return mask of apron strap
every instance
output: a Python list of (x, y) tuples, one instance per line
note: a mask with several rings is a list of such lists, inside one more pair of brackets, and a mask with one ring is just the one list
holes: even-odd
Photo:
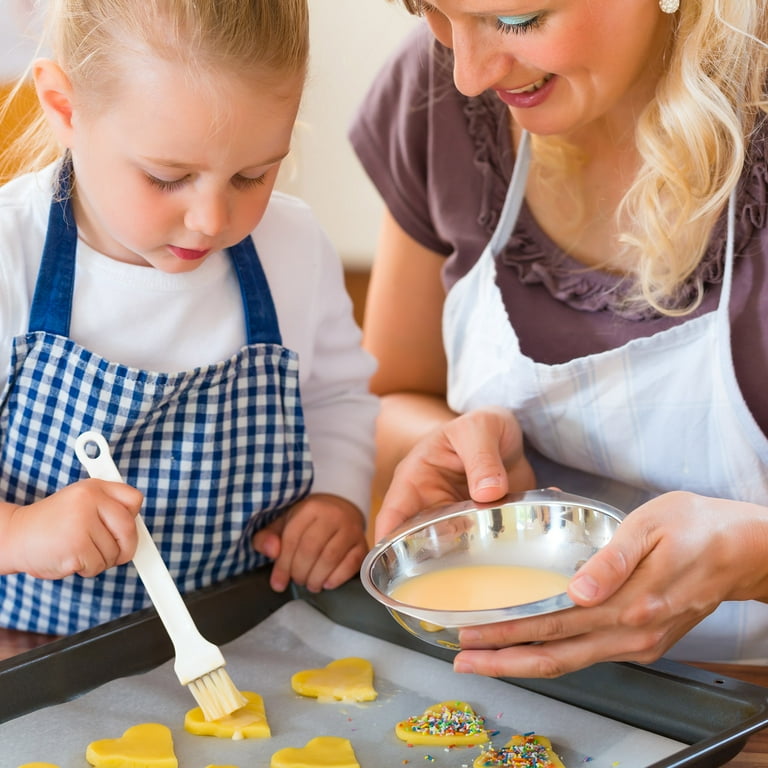
[(238, 276), (243, 303), (248, 344), (261, 343), (270, 343), (282, 346), (282, 342), (277, 315), (268, 282), (252, 239), (249, 235), (240, 242), (232, 246), (228, 250)]
[(71, 183), (72, 169), (71, 160), (65, 159), (59, 172), (56, 192), (50, 207), (47, 232), (29, 318), (29, 332), (45, 331), (68, 338), (69, 332), (75, 274), (75, 258), (77, 243), (77, 232), (71, 205)]
[(519, 144), (513, 172), (498, 223), (489, 244), (490, 250), (494, 257), (498, 255), (504, 247), (509, 239), (516, 224), (521, 206), (524, 199), (527, 177), (531, 160), (530, 143), (530, 135), (527, 131), (523, 131)]

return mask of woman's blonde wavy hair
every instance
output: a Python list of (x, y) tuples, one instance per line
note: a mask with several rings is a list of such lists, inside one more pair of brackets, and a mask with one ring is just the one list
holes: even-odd
[[(82, 108), (97, 111), (106, 109), (120, 95), (120, 78), (124, 76), (123, 57), (129, 68), (132, 54), (149, 55), (185, 66), (188, 77), (215, 87), (216, 79), (201, 76), (212, 73), (274, 75), (278, 84), (282, 75), (306, 72), (309, 53), (309, 25), (307, 0), (109, 0), (50, 0), (46, 33), (40, 49), (49, 49), (70, 80), (75, 97)], [(27, 171), (39, 169), (60, 157), (63, 151), (54, 140), (39, 107), (28, 117), (27, 127), (0, 157), (0, 182), (8, 180), (8, 169)], [(0, 118), (28, 80), (28, 73), (24, 74), (0, 110)]]
[[(658, 84), (656, 94), (638, 119), (635, 137), (642, 164), (615, 214), (625, 230), (620, 239), (631, 256), (636, 288), (627, 295), (628, 303), (649, 305), (665, 315), (680, 315), (693, 311), (701, 301), (704, 286), (697, 272), (709, 242), (712, 229), (740, 178), (749, 149), (749, 141), (758, 120), (768, 109), (765, 92), (768, 63), (768, 4), (763, 0), (681, 0), (673, 40), (666, 54), (665, 71)], [(399, 0), (411, 14), (421, 15), (421, 0)], [(562, 157), (562, 146), (553, 148), (552, 157)], [(540, 136), (534, 147), (545, 145)], [(578, 158), (569, 168), (578, 166)]]

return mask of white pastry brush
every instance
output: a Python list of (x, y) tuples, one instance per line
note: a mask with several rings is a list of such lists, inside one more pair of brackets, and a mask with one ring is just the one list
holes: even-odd
[[(219, 648), (204, 638), (197, 628), (141, 516), (136, 516), (138, 543), (133, 562), (172, 641), (175, 651), (174, 669), (181, 684), (188, 687), (201, 709), (206, 720), (218, 719), (243, 706), (247, 701), (234, 684), (224, 668), (225, 660)], [(92, 478), (117, 482), (124, 482), (112, 458), (106, 440), (99, 432), (89, 431), (80, 435), (75, 442), (76, 455)]]

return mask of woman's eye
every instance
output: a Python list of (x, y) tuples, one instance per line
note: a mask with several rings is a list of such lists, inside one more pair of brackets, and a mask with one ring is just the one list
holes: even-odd
[(497, 29), (502, 32), (520, 34), (527, 32), (539, 26), (542, 21), (542, 15), (537, 13), (531, 13), (522, 15), (500, 16), (497, 17)]
[(233, 177), (232, 184), (239, 189), (245, 189), (257, 186), (263, 185), (265, 181), (266, 173), (256, 177), (248, 177), (237, 175)]
[(171, 180), (163, 180), (149, 174), (144, 174), (151, 185), (163, 191), (173, 191), (181, 187), (186, 182), (187, 178), (186, 176), (179, 179)]

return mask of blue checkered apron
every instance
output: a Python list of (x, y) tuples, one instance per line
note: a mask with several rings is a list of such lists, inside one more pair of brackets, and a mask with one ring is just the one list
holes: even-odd
[[(250, 236), (229, 250), (241, 285), (248, 344), (228, 360), (185, 372), (169, 374), (136, 369), (106, 360), (68, 338), (74, 282), (77, 233), (67, 195), (62, 202), (52, 202), (45, 245), (31, 310), (28, 333), (14, 339), (9, 380), (0, 400), (0, 498), (19, 504), (30, 503), (86, 476), (73, 451), (76, 437), (90, 428), (103, 433), (125, 480), (146, 494), (142, 515), (183, 594), (261, 565), (265, 560), (250, 547), (251, 535), (309, 492), (313, 473), (299, 393), (297, 354), (282, 346), (277, 317), (267, 281)], [(42, 633), (69, 634), (150, 605), (149, 600), (132, 564), (110, 569), (94, 579), (73, 576), (58, 580), (40, 580), (23, 573), (0, 577), (0, 625)]]

